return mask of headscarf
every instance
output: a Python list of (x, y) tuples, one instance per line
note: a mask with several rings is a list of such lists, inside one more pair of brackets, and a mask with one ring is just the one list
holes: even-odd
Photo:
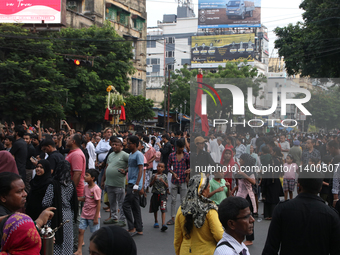
[(0, 252), (0, 255), (18, 254), (23, 255), (39, 255), (41, 248), (41, 239), (39, 234), (32, 219), (27, 215), (20, 213), (15, 213), (7, 219), (4, 225), (3, 231), (3, 235), (1, 241), (2, 252)]
[(18, 174), (19, 174), (18, 171), (16, 163), (11, 153), (7, 151), (0, 151), (0, 173), (5, 172), (12, 172)]
[(27, 203), (26, 212), (31, 218), (36, 219), (38, 218), (40, 214), (43, 210), (42, 203), (42, 201), (46, 193), (47, 188), (52, 182), (51, 170), (49, 161), (43, 159), (38, 162), (38, 164), (41, 164), (44, 170), (44, 174), (40, 176), (36, 175), (35, 176), (30, 182), (31, 189), (27, 197)]
[[(232, 180), (233, 168), (235, 164), (239, 164), (234, 161), (234, 157), (233, 152), (231, 148), (225, 148), (222, 154), (220, 163), (224, 166), (226, 166), (227, 171), (224, 174), (224, 179), (230, 183), (231, 186), (232, 184)], [(231, 158), (227, 164), (228, 165), (224, 165), (226, 164), (224, 157), (224, 156), (227, 150), (228, 151), (231, 153)]]
[[(54, 216), (51, 221), (51, 226), (53, 229), (59, 226), (63, 221), (63, 215), (62, 211), (63, 205), (62, 200), (61, 185), (66, 186), (73, 185), (73, 195), (70, 204), (74, 214), (74, 221), (75, 223), (77, 218), (78, 212), (78, 200), (75, 186), (71, 178), (71, 168), (70, 163), (66, 160), (62, 160), (57, 163), (56, 168), (53, 173), (53, 189), (54, 191), (53, 206), (58, 209), (55, 212)], [(63, 233), (62, 228), (55, 233), (56, 241), (55, 239), (56, 244), (63, 244)], [(72, 223), (67, 223), (70, 224)]]
[(197, 228), (201, 228), (205, 222), (206, 216), (210, 209), (218, 210), (216, 204), (211, 200), (201, 195), (203, 191), (207, 186), (210, 180), (206, 176), (202, 172), (201, 175), (196, 175), (192, 177), (189, 181), (188, 187), (187, 194), (185, 198), (182, 203), (181, 208), (183, 216), (192, 215), (194, 220), (194, 224)]

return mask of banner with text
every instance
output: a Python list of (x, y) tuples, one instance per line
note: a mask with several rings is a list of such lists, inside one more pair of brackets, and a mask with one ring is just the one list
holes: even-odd
[(220, 65), (224, 67), (227, 62), (234, 61), (234, 62), (247, 60), (250, 61), (254, 61), (255, 33), (251, 33), (247, 34), (222, 35), (210, 36), (192, 36), (191, 63), (191, 68), (215, 68)]
[(23, 24), (40, 23), (57, 24), (61, 23), (61, 0), (48, 0), (50, 1), (42, 0), (8, 0), (4, 1), (0, 1), (0, 23), (25, 23)]
[(246, 0), (248, 1), (240, 0), (199, 0), (198, 14), (198, 28), (217, 28), (240, 27), (261, 27), (261, 0)]

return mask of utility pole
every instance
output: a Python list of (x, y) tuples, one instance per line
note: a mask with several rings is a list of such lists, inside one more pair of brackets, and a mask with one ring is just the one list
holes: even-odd
[(163, 124), (165, 130), (166, 126), (166, 118), (165, 120), (166, 116), (166, 95), (165, 97), (166, 93), (166, 38), (164, 38), (164, 114), (163, 121), (164, 123)]
[(168, 109), (167, 122), (167, 129), (169, 132), (169, 122), (170, 106), (170, 70), (168, 67), (168, 106), (166, 107), (168, 107), (167, 111)]

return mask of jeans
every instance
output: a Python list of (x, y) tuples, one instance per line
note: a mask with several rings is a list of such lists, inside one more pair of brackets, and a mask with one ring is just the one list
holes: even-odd
[[(124, 199), (125, 193), (125, 189), (123, 188), (110, 186), (106, 186), (107, 193), (109, 202), (110, 203), (111, 217), (112, 219), (124, 221), (125, 219), (125, 217), (122, 206), (123, 206)], [(117, 208), (117, 202), (118, 204), (118, 208), (120, 212), (118, 217)]]
[(134, 184), (128, 184), (127, 188), (127, 192), (123, 203), (123, 209), (128, 225), (128, 230), (131, 230), (135, 228), (137, 232), (142, 232), (143, 230), (143, 226), (141, 214), (140, 204), (140, 200), (139, 191), (133, 191), (133, 188)]
[(180, 190), (180, 195), (181, 203), (185, 197), (187, 193), (187, 185), (186, 183), (176, 184), (171, 183), (171, 217), (175, 217), (177, 211), (176, 208), (177, 197), (178, 189)]

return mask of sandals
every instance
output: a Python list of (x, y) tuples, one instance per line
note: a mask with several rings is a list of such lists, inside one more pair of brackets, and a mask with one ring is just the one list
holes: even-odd
[(157, 223), (155, 223), (154, 226), (154, 228), (159, 228), (159, 224)]
[(174, 225), (174, 222), (171, 218), (167, 223), (167, 225)]
[(161, 229), (162, 232), (165, 232), (168, 228), (168, 226), (164, 225), (163, 225)]

